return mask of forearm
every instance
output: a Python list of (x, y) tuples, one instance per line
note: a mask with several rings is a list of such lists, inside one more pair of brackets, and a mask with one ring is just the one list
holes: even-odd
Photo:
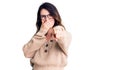
[(71, 41), (71, 34), (64, 29), (65, 28), (61, 26), (57, 26), (53, 28), (55, 32), (56, 38), (56, 40), (59, 46), (66, 55), (67, 55), (67, 51)]
[(38, 51), (42, 45), (46, 42), (45, 32), (46, 34), (46, 32), (41, 29), (41, 31), (40, 31), (34, 35), (30, 41), (26, 44), (24, 45), (23, 50), (25, 57), (29, 58), (33, 57), (37, 49)]
[(65, 34), (63, 35), (64, 36), (58, 39), (57, 40), (58, 43), (60, 48), (64, 51), (64, 53), (68, 54), (67, 53), (68, 49), (71, 42), (71, 34), (69, 32), (65, 32)]

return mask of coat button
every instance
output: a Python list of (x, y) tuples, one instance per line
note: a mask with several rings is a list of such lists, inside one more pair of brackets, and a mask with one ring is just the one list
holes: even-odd
[(46, 44), (46, 47), (48, 47), (48, 44)]
[(46, 52), (47, 52), (47, 50), (43, 51)]
[(50, 42), (53, 42), (53, 40), (50, 40)]

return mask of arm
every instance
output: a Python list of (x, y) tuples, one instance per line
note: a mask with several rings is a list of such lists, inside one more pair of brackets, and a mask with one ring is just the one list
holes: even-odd
[(70, 33), (65, 30), (62, 26), (58, 26), (54, 28), (55, 33), (56, 35), (57, 41), (59, 46), (65, 54), (66, 56), (67, 54), (67, 53), (69, 46), (71, 42), (71, 37), (72, 37)]
[(36, 50), (40, 49), (40, 48), (46, 41), (45, 33), (48, 31), (46, 30), (41, 29), (38, 33), (36, 33), (28, 43), (24, 45), (23, 49), (24, 55), (24, 56), (28, 58), (32, 58), (34, 55), (36, 51)]

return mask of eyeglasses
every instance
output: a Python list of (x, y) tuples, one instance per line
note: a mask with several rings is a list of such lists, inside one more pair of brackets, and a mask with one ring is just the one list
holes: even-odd
[(53, 17), (49, 14), (47, 15), (41, 15), (41, 19), (44, 20), (47, 18), (49, 19), (53, 19)]

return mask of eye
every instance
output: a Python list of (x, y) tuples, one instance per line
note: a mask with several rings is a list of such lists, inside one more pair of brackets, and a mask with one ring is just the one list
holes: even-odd
[(46, 18), (46, 15), (41, 15), (41, 18)]
[(39, 15), (41, 16), (41, 20), (42, 18), (43, 20), (47, 18), (49, 19), (53, 19), (53, 17), (49, 14), (47, 15)]
[(47, 17), (50, 19), (54, 18), (51, 16), (53, 15), (48, 14)]

